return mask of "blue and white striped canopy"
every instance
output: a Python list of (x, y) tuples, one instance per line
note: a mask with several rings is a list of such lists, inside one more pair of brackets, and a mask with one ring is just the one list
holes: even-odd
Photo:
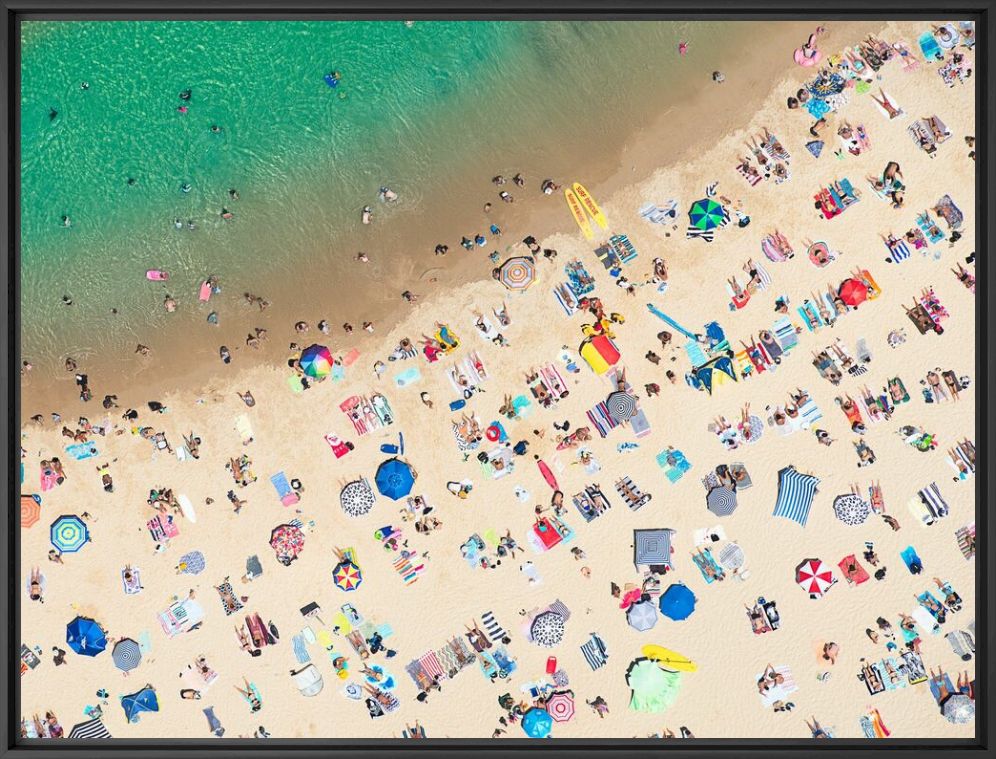
[(820, 481), (817, 477), (799, 473), (793, 466), (788, 466), (778, 472), (778, 493), (773, 515), (790, 519), (805, 527), (817, 486)]

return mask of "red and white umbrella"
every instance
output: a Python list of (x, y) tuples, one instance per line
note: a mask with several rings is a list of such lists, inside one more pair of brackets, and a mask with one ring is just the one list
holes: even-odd
[(575, 708), (573, 691), (561, 691), (551, 694), (546, 703), (546, 709), (555, 722), (567, 722), (574, 716)]
[(819, 559), (805, 559), (796, 569), (796, 582), (814, 599), (821, 597), (836, 581), (831, 569)]

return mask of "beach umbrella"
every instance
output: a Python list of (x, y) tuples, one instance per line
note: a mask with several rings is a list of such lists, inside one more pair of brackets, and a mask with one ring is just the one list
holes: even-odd
[(868, 292), (866, 284), (861, 280), (854, 278), (849, 278), (842, 283), (839, 288), (838, 294), (842, 301), (849, 306), (856, 307), (867, 299)]
[(550, 735), (552, 727), (553, 720), (550, 714), (546, 711), (537, 707), (533, 707), (524, 714), (521, 720), (521, 726), (526, 735), (532, 738), (544, 738)]
[(866, 521), (871, 512), (869, 504), (858, 495), (850, 493), (848, 494), (838, 495), (834, 500), (833, 505), (833, 509), (837, 519), (848, 525), (854, 526), (859, 525)]
[(658, 616), (655, 606), (649, 601), (645, 601), (632, 604), (627, 611), (627, 621), (630, 626), (639, 631), (645, 631), (653, 628), (656, 624)]
[(535, 280), (535, 265), (532, 258), (524, 256), (518, 256), (507, 259), (499, 268), (498, 279), (508, 290), (526, 290)]
[(821, 597), (835, 582), (831, 569), (818, 559), (805, 559), (796, 569), (796, 582), (814, 599)]
[(88, 617), (76, 616), (66, 627), (66, 640), (71, 649), (78, 654), (94, 657), (106, 649), (107, 642), (104, 632), (96, 621)]
[(675, 621), (681, 621), (688, 618), (694, 611), (696, 599), (692, 591), (682, 584), (678, 583), (670, 586), (661, 596), (659, 600), (659, 606), (662, 614)]
[(648, 644), (641, 647), (641, 653), (648, 658), (653, 660), (666, 670), (675, 671), (693, 672), (697, 670), (697, 665), (687, 657), (679, 653), (655, 644)]
[(567, 722), (574, 716), (575, 708), (573, 691), (567, 690), (554, 692), (546, 701), (546, 709), (553, 721), (560, 722)]
[(196, 575), (204, 571), (206, 565), (204, 556), (202, 552), (195, 550), (182, 555), (178, 563), (178, 567), (181, 573), (192, 574)]
[(365, 478), (348, 483), (340, 492), (340, 501), (343, 511), (349, 516), (354, 517), (361, 516), (369, 512), (375, 503), (376, 495)]
[(627, 684), (632, 690), (630, 705), (632, 709), (642, 712), (661, 712), (673, 704), (678, 694), (681, 677), (680, 673), (663, 669), (652, 659), (641, 657), (632, 662), (626, 673)]
[(121, 697), (121, 701), (122, 707), (129, 722), (137, 721), (140, 713), (147, 711), (155, 712), (159, 711), (159, 706), (157, 696), (155, 691), (152, 687), (148, 685), (138, 692)]
[(609, 415), (618, 422), (623, 423), (632, 418), (636, 412), (637, 402), (635, 397), (629, 393), (624, 391), (617, 391), (608, 395), (606, 402)]
[(278, 559), (283, 563), (288, 564), (298, 557), (304, 546), (305, 537), (303, 531), (297, 525), (283, 524), (271, 530), (270, 545), (274, 550)]
[(634, 563), (638, 565), (670, 565), (671, 555), (670, 537), (673, 532), (669, 529), (643, 529), (634, 531)]
[(726, 486), (718, 486), (713, 488), (708, 492), (706, 497), (708, 510), (719, 517), (732, 515), (737, 507), (737, 497), (735, 492)]
[(556, 646), (563, 639), (565, 631), (565, 618), (560, 614), (553, 611), (547, 611), (539, 614), (532, 620), (530, 627), (530, 636), (534, 642), (544, 647), (550, 648)]
[(40, 520), (41, 506), (41, 502), (38, 496), (21, 494), (20, 499), (20, 525), (24, 528), (30, 528)]
[(745, 557), (742, 549), (736, 542), (729, 542), (720, 552), (719, 561), (724, 568), (731, 571), (739, 569), (745, 564)]
[(362, 582), (362, 573), (358, 566), (353, 562), (345, 559), (335, 566), (332, 572), (333, 582), (336, 587), (347, 592), (355, 590)]
[(123, 638), (116, 643), (112, 650), (112, 658), (115, 665), (120, 670), (127, 672), (137, 667), (142, 658), (142, 654), (139, 644), (135, 641), (129, 638)]
[(375, 481), (378, 491), (383, 495), (393, 500), (397, 500), (408, 495), (411, 491), (415, 482), (414, 474), (409, 464), (396, 457), (382, 462), (375, 475)]
[(62, 515), (50, 526), (50, 542), (60, 553), (74, 553), (80, 550), (90, 538), (87, 526), (79, 516), (73, 515)]
[(949, 721), (956, 724), (961, 724), (966, 723), (974, 719), (975, 713), (975, 703), (967, 694), (961, 693), (951, 694), (943, 701), (941, 711), (945, 718)]
[(836, 73), (832, 73), (828, 75), (820, 75), (806, 86), (809, 92), (819, 97), (827, 97), (831, 95), (838, 94), (844, 90), (845, 84), (843, 77)]
[(113, 737), (106, 728), (100, 718), (89, 720), (85, 722), (77, 724), (72, 727), (68, 736), (71, 739), (108, 739)]
[(318, 379), (328, 376), (332, 372), (333, 360), (330, 350), (324, 346), (313, 344), (302, 351), (299, 363), (304, 373), (309, 376)]
[(717, 202), (709, 198), (704, 198), (693, 203), (688, 213), (690, 221), (692, 227), (704, 231), (709, 231), (723, 224), (725, 220), (725, 214), (721, 205)]

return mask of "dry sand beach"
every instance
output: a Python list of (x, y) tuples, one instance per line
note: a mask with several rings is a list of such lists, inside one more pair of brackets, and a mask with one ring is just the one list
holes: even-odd
[[(531, 287), (514, 291), (489, 278), (434, 292), (411, 283), (418, 300), (396, 326), (356, 339), (270, 328), (272, 362), (219, 368), (206, 387), (134, 397), (102, 377), (93, 402), (61, 406), (61, 422), (23, 408), (21, 493), (40, 496), (39, 520), (21, 531), (21, 635), (41, 661), (21, 674), (21, 710), (31, 736), (33, 715), (53, 714), (66, 732), (96, 713), (114, 738), (206, 738), (220, 720), (225, 738), (269, 735), (274, 738), (467, 737), (642, 738), (686, 733), (697, 738), (964, 738), (974, 735), (973, 693), (932, 694), (933, 675), (976, 671), (954, 651), (974, 634), (975, 297), (952, 269), (974, 272), (975, 163), (965, 138), (975, 136), (974, 51), (962, 44), (927, 62), (917, 42), (928, 22), (899, 22), (882, 26), (877, 39), (906, 44), (877, 70), (834, 67), (842, 88), (814, 138), (810, 113), (785, 105), (843, 45), (861, 42), (843, 23), (828, 25), (819, 66), (789, 68), (758, 109), (740, 113), (731, 87), (727, 109), (738, 117), (732, 132), (688, 161), (609, 193), (588, 183), (608, 222), (589, 242), (575, 227), (539, 241)], [(743, 376), (744, 361), (727, 359), (739, 381), (706, 371), (712, 392), (685, 383), (692, 366), (684, 335), (648, 310), (648, 303), (697, 336), (718, 321), (734, 353), (785, 318), (797, 344)], [(334, 374), (295, 393), (290, 366), (301, 351), (278, 354), (288, 339), (330, 346)], [(601, 433), (587, 413), (618, 389), (605, 375), (623, 369), (642, 417)], [(570, 315), (553, 294), (575, 259), (590, 277), (607, 321), (582, 308)], [(707, 509), (705, 479), (738, 463), (750, 478), (735, 488), (736, 511), (720, 517)], [(780, 471), (792, 466), (787, 482), (819, 478), (805, 524), (778, 514)], [(634, 566), (634, 531), (670, 529), (671, 558)], [(611, 334), (620, 357), (601, 377), (597, 358), (579, 356), (585, 326)], [(378, 394), (390, 405), (362, 435), (340, 407), (348, 398)], [(710, 243), (689, 235), (689, 208), (701, 198), (727, 214)], [(842, 301), (833, 322), (808, 328), (799, 309), (829, 287)], [(612, 234), (625, 234), (637, 254), (611, 274), (593, 251)], [(363, 477), (378, 494), (369, 513), (350, 517), (341, 503), (342, 487)], [(375, 477), (401, 435), (415, 484)], [(846, 179), (858, 197), (827, 219), (813, 196)], [(797, 583), (797, 568), (814, 558), (836, 581), (812, 597)], [(334, 586), (333, 573), (343, 549), (351, 549), (363, 582), (348, 593)], [(905, 310), (930, 288), (938, 331), (920, 332)], [(166, 490), (160, 519), (172, 521), (176, 536), (150, 536), (150, 490)], [(52, 562), (49, 525), (70, 515), (61, 539), (90, 541)], [(663, 670), (666, 682), (632, 699), (626, 671), (644, 657), (633, 677)], [(612, 507), (587, 522), (573, 499), (591, 485)], [(901, 237), (928, 211), (923, 245), (888, 251), (883, 236)], [(289, 564), (278, 562), (269, 537), (282, 524), (299, 540)], [(139, 642), (141, 662), (124, 675), (111, 652), (122, 638)], [(289, 673), (311, 664), (325, 682), (321, 693), (307, 698)], [(898, 209), (869, 184), (896, 164)], [(518, 228), (504, 230), (501, 258), (530, 255)], [(653, 224), (638, 211), (675, 199), (676, 219)], [(99, 655), (81, 655), (67, 639), (66, 626), (80, 616), (79, 630)], [(616, 486), (623, 477), (653, 499), (634, 511)], [(190, 593), (204, 618), (194, 629), (174, 615)], [(571, 217), (560, 196), (581, 176), (555, 177), (557, 224)], [(226, 466), (244, 455), (257, 479), (241, 487)], [(767, 130), (781, 144), (755, 158), (745, 144)], [(844, 372), (835, 385), (815, 366), (825, 349)], [(269, 478), (280, 472), (300, 486), (283, 504)], [(484, 439), (461, 443), (453, 431), (473, 415)], [(785, 406), (803, 409), (806, 426), (783, 435)], [(836, 259), (822, 266), (810, 261), (809, 244), (823, 241)], [(236, 633), (253, 613), (278, 632), (248, 629), (245, 647)], [(444, 673), (426, 695), (413, 672), (421, 666), (431, 680), (434, 661)], [(38, 485), (54, 456), (64, 468), (62, 484)], [(939, 143), (922, 150), (907, 127), (936, 115), (920, 128)], [(531, 402), (515, 419), (499, 413), (508, 396)], [(745, 559), (736, 572), (718, 559), (735, 542)], [(105, 431), (67, 439), (80, 415)], [(229, 616), (217, 588), (228, 580), (240, 608)], [(954, 372), (954, 390), (940, 376), (936, 397), (924, 398), (933, 372)], [(855, 429), (837, 399), (855, 399), (863, 427)], [(536, 194), (541, 180), (524, 170), (528, 184), (491, 189)], [(200, 438), (199, 458), (175, 456), (187, 436)], [(944, 220), (935, 209), (946, 195), (965, 216)], [(32, 600), (29, 576), (36, 566), (44, 577), (41, 603)], [(738, 310), (727, 287), (732, 277), (751, 294)], [(678, 653), (682, 661), (656, 663), (650, 644)], [(916, 598), (927, 590), (943, 605), (936, 618)], [(217, 678), (208, 683), (189, 667), (202, 656)], [(754, 186), (736, 168), (743, 156), (762, 177)], [(795, 254), (783, 261), (770, 237), (778, 231)], [(447, 375), (455, 367), (476, 390), (463, 394)], [(893, 118), (873, 100), (881, 90), (902, 113)], [(692, 554), (707, 547), (717, 562), (700, 571)], [(122, 588), (125, 568), (140, 575), (138, 593)], [(103, 392), (118, 392), (122, 408), (100, 409)], [(651, 616), (653, 628), (637, 630), (633, 605)], [(160, 615), (172, 604), (177, 634), (169, 636)], [(76, 461), (66, 446), (96, 447), (97, 454)], [(558, 447), (558, 439), (584, 428), (591, 437)], [(901, 556), (910, 546), (923, 565), (915, 574)], [(481, 313), (507, 346), (476, 328)], [(949, 86), (937, 70), (956, 66), (963, 74)], [(681, 585), (695, 596), (694, 612), (685, 616)], [(388, 357), (408, 337), (416, 355)], [(488, 611), (510, 640), (488, 634)], [(867, 574), (844, 577), (849, 555)], [(247, 558), (254, 556), (263, 571), (247, 579)], [(552, 479), (563, 496), (563, 512), (555, 513)], [(239, 694), (253, 684), (263, 707)], [(489, 439), (495, 421), (509, 446)], [(333, 452), (327, 434), (353, 446)], [(956, 533), (972, 525), (971, 550)], [(53, 663), (53, 646), (66, 651), (65, 665)], [(145, 437), (163, 431), (170, 450)], [(457, 638), (462, 656), (440, 651)], [(140, 415), (125, 421), (126, 400)], [(732, 429), (710, 430), (722, 416)], [(824, 142), (818, 158), (805, 145)]]

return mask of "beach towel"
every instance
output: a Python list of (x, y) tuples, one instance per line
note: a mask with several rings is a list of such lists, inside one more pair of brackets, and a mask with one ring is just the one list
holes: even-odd
[(284, 506), (288, 506), (296, 504), (300, 501), (300, 497), (291, 487), (284, 472), (281, 471), (271, 476), (270, 480), (277, 492), (279, 498)]
[(69, 446), (65, 449), (68, 454), (78, 461), (84, 460), (98, 455), (98, 449), (91, 443), (80, 443)]
[(958, 529), (955, 533), (956, 540), (960, 551), (967, 561), (975, 557), (976, 547), (976, 527), (974, 521)]
[(230, 616), (235, 613), (244, 608), (241, 602), (234, 592), (232, 585), (228, 582), (225, 582), (216, 588), (226, 616)]
[(638, 212), (640, 216), (651, 223), (660, 224), (670, 223), (677, 218), (677, 201), (672, 199), (665, 202), (662, 208), (653, 203), (648, 203), (641, 207)]
[(417, 366), (412, 366), (394, 376), (395, 385), (400, 388), (406, 387), (415, 383), (421, 379), (421, 374)]
[(805, 148), (812, 154), (814, 158), (819, 158), (825, 143), (820, 140), (814, 140), (806, 143)]
[(551, 290), (555, 299), (564, 311), (568, 317), (572, 315), (578, 310), (578, 298), (566, 283), (560, 283)]
[(934, 221), (928, 212), (924, 212), (916, 217), (916, 221), (917, 225), (932, 244), (935, 244), (945, 239), (946, 235)]
[(581, 645), (581, 652), (589, 666), (593, 671), (598, 669), (605, 665), (607, 661), (608, 655), (607, 649), (603, 640), (599, 637), (597, 633), (591, 633), (588, 641)]
[(956, 230), (960, 228), (964, 220), (964, 215), (954, 202), (950, 195), (946, 194), (937, 201), (934, 207), (934, 211), (944, 219), (949, 229)]
[(301, 634), (297, 634), (292, 638), (292, 643), (294, 654), (298, 663), (302, 665), (309, 663), (311, 660), (310, 656), (307, 651), (305, 637)]
[(778, 493), (773, 515), (793, 520), (805, 527), (817, 487), (820, 481), (817, 477), (800, 473), (790, 466), (778, 471)]
[(623, 263), (629, 263), (637, 257), (637, 251), (625, 234), (620, 234), (611, 236), (609, 242), (619, 259)]
[(548, 608), (548, 610), (560, 615), (566, 621), (571, 617), (571, 613), (567, 606), (557, 598)]
[(918, 495), (929, 512), (931, 516), (938, 519), (947, 516), (949, 512), (949, 508), (942, 496), (936, 483), (932, 482), (926, 487), (918, 491)]
[(885, 241), (890, 254), (890, 261), (893, 263), (900, 263), (911, 257), (911, 252), (909, 247), (903, 239), (893, 239)]
[(763, 177), (759, 172), (748, 164), (742, 163), (738, 163), (736, 167), (737, 172), (746, 180), (752, 188), (762, 181)]
[(485, 631), (489, 639), (496, 644), (501, 642), (507, 635), (507, 633), (496, 620), (492, 611), (486, 611), (481, 616), (481, 620)]
[[(767, 691), (760, 693), (760, 697), (764, 706), (769, 707), (773, 706), (775, 702), (786, 700), (789, 695), (798, 689), (791, 671), (789, 667), (784, 665), (774, 667), (774, 672), (782, 676), (783, 680), (781, 684), (771, 686)], [(761, 680), (765, 673), (757, 673), (755, 681)]]
[(443, 679), (447, 676), (435, 652), (431, 651), (418, 658), (418, 662), (425, 674), (431, 679)]
[(241, 439), (243, 445), (247, 445), (253, 441), (253, 433), (251, 424), (247, 415), (243, 414), (236, 418), (235, 427)]

